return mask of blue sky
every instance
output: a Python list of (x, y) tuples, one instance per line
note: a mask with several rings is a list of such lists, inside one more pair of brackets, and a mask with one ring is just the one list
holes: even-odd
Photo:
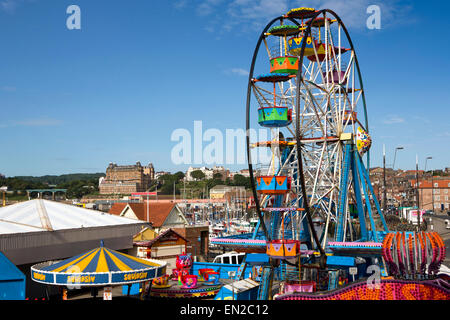
[[(0, 89), (2, 153), (0, 160), (0, 172), (8, 176), (57, 174), (81, 172), (104, 172), (109, 162), (124, 164), (153, 162), (157, 170), (182, 171), (188, 166), (176, 166), (171, 162), (170, 153), (175, 144), (169, 138), (177, 127), (192, 130), (194, 120), (202, 120), (204, 129), (244, 128), (245, 124), (245, 103), (247, 76), (253, 50), (262, 27), (272, 18), (284, 13), (290, 8), (305, 6), (334, 9), (348, 26), (359, 58), (366, 94), (371, 132), (374, 142), (371, 152), (372, 166), (380, 166), (382, 162), (382, 145), (386, 145), (387, 163), (392, 164), (395, 148), (402, 145), (405, 149), (397, 154), (396, 168), (414, 169), (417, 153), (422, 169), (427, 155), (434, 158), (428, 162), (427, 169), (450, 167), (450, 63), (447, 57), (450, 49), (447, 13), (450, 5), (441, 1), (390, 1), (380, 2), (363, 0), (311, 1), (277, 0), (168, 0), (164, 1), (142, 0), (125, 1), (87, 0), (0, 0)], [(366, 29), (366, 8), (373, 3), (381, 6), (381, 30)], [(67, 30), (67, 6), (75, 4), (81, 8), (81, 30)]]

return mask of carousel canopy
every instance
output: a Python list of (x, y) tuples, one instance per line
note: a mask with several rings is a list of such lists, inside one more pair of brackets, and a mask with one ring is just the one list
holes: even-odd
[(108, 285), (125, 284), (147, 281), (165, 274), (166, 262), (162, 261), (141, 259), (106, 248), (102, 246), (97, 248), (76, 256), (56, 263), (48, 262), (35, 265), (31, 268), (31, 278), (35, 281), (48, 284), (59, 285), (102, 286)]

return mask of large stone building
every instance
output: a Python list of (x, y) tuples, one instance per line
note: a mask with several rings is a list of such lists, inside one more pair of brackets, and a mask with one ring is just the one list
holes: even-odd
[(111, 162), (106, 171), (106, 177), (99, 185), (100, 194), (129, 194), (135, 192), (143, 192), (148, 189), (152, 180), (154, 180), (154, 169), (151, 163), (147, 166), (142, 166), (140, 162), (138, 162), (134, 165), (128, 165), (120, 166)]

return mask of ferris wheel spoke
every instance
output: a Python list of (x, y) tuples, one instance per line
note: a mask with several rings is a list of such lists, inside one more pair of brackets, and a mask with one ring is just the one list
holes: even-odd
[[(327, 115), (326, 114), (309, 89), (309, 87), (305, 86), (307, 87), (306, 91), (307, 90), (310, 100), (305, 100), (306, 103), (310, 101), (312, 102), (312, 109), (316, 117), (316, 122), (319, 126), (322, 132), (323, 136), (326, 136), (326, 131), (323, 126), (322, 119), (323, 121), (323, 115)], [(325, 121), (331, 126), (333, 126), (333, 124), (327, 120), (325, 116)]]

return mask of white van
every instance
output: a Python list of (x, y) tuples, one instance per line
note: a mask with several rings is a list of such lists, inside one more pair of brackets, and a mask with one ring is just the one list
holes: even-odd
[(213, 263), (230, 264), (241, 264), (245, 256), (245, 253), (238, 253), (234, 251), (220, 255), (216, 256), (213, 261)]

